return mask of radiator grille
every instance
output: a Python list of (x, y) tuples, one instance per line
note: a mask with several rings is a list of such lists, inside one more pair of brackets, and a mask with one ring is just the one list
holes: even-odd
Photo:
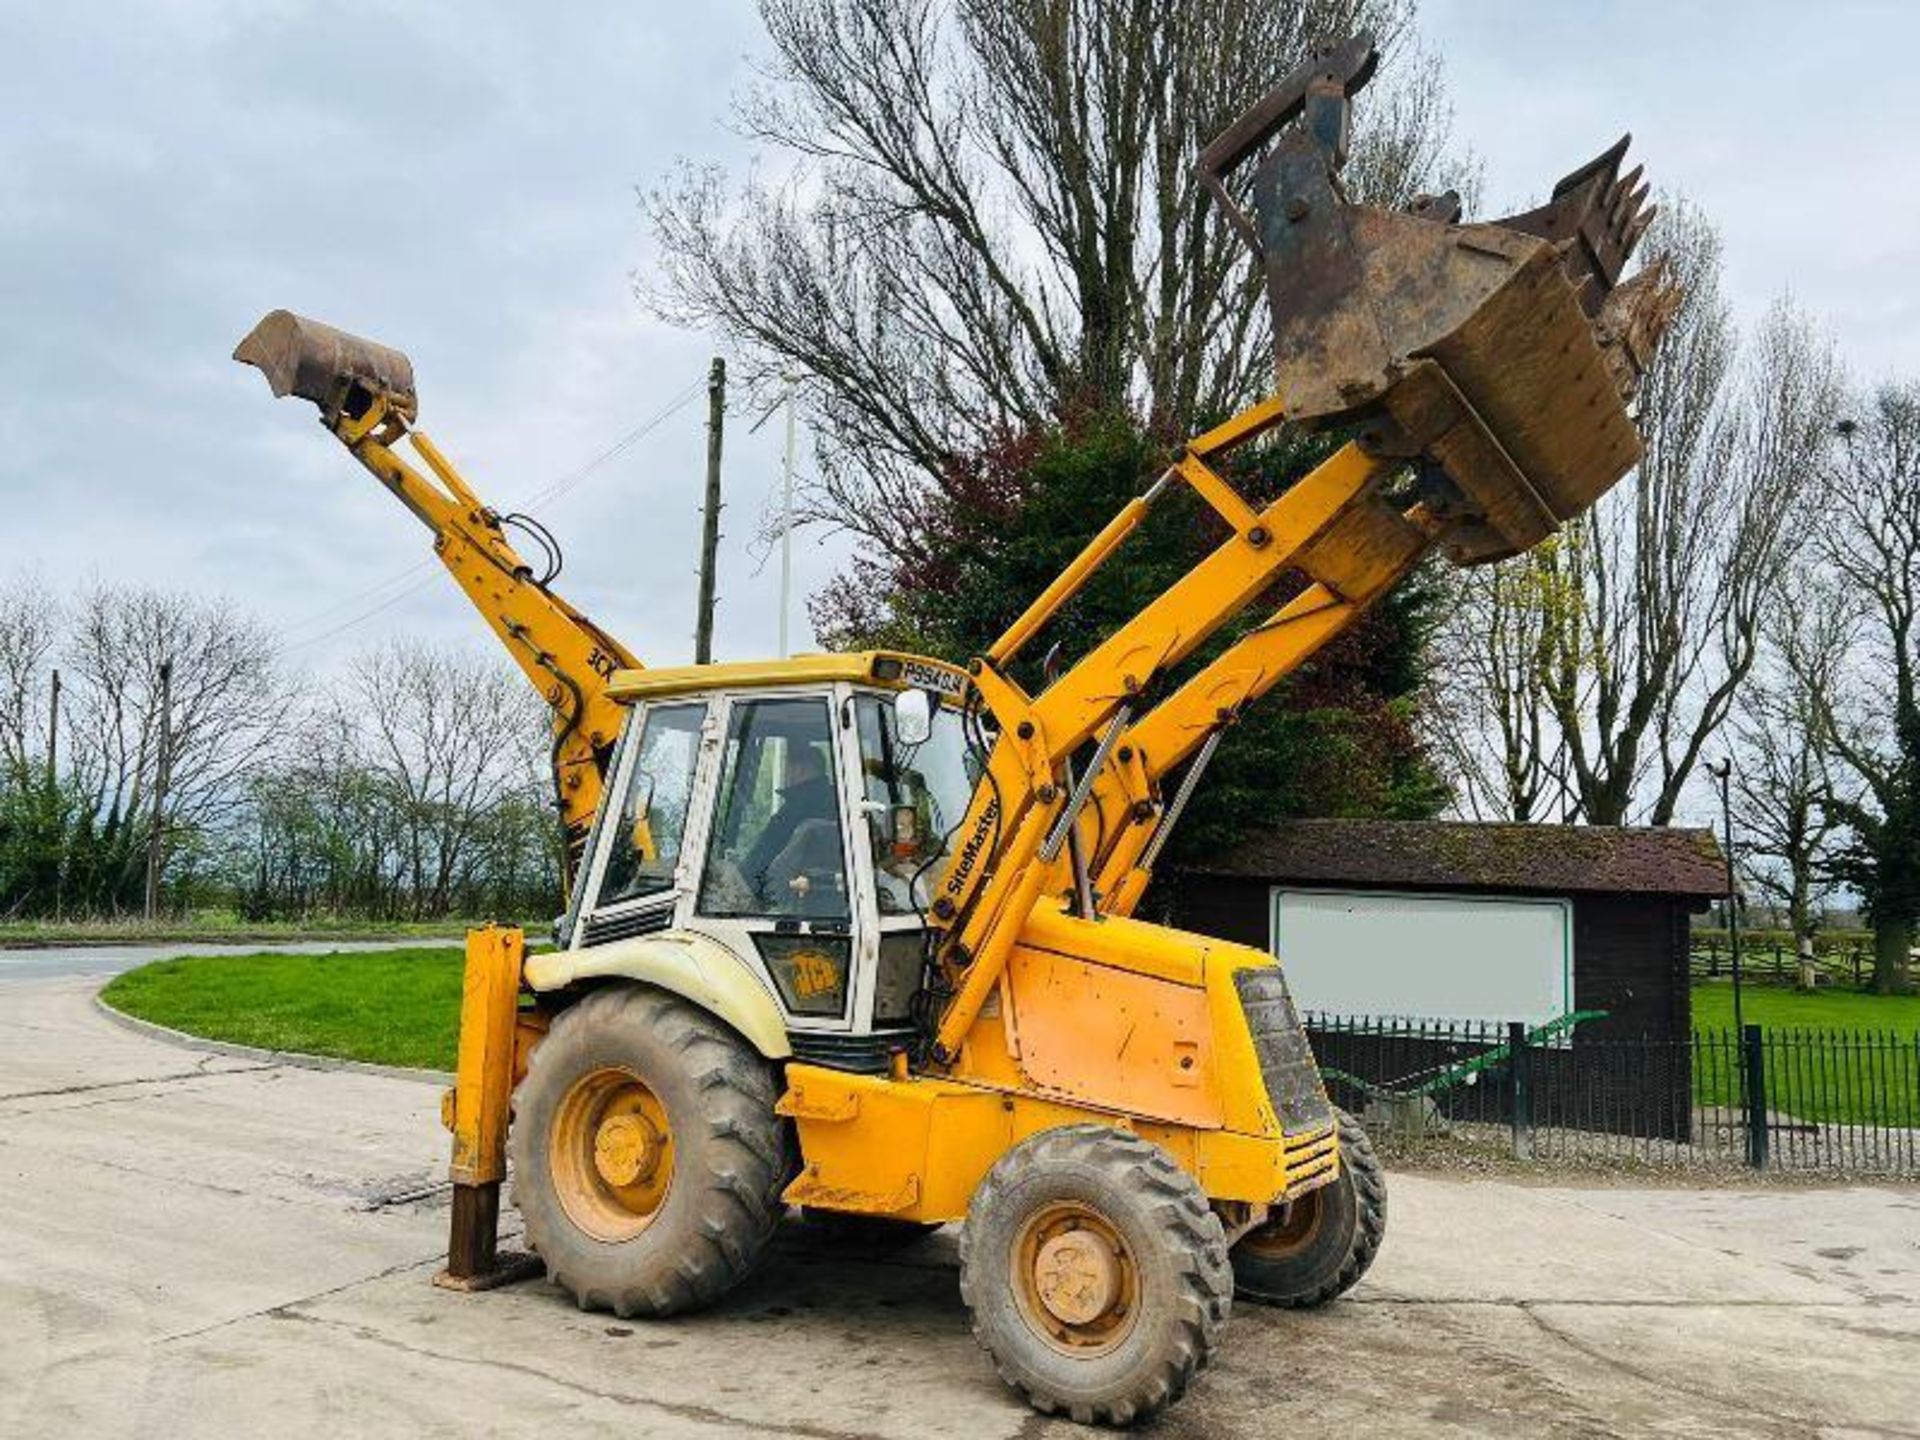
[(666, 930), (672, 925), (673, 906), (669, 904), (648, 909), (590, 916), (586, 924), (584, 945), (589, 947), (613, 941)]
[(1236, 972), (1235, 982), (1252, 1038), (1268, 1097), (1279, 1117), (1284, 1134), (1321, 1129), (1333, 1123), (1333, 1115), (1306, 1034), (1301, 1026), (1280, 966), (1247, 968)]
[(905, 1030), (859, 1035), (813, 1033), (795, 1030), (788, 1033), (794, 1059), (828, 1068), (870, 1074), (886, 1074), (892, 1052), (908, 1047), (913, 1038), (913, 1032)]

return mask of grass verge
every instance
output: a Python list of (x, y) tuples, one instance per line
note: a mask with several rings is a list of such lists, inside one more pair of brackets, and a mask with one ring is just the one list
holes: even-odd
[[(1879, 996), (1857, 991), (1828, 989), (1804, 993), (1780, 987), (1742, 985), (1742, 1006), (1744, 1023), (1773, 1027), (1783, 1026), (1856, 1031), (1896, 1031), (1910, 1035), (1920, 1030), (1920, 996)], [(1697, 1029), (1730, 1026), (1734, 1023), (1731, 982), (1716, 981), (1697, 984), (1692, 989), (1692, 1022)]]
[(0, 921), (0, 948), (82, 945), (144, 944), (192, 941), (247, 942), (411, 938), (434, 940), (457, 936), (476, 922), (454, 918), (420, 922), (321, 917), (300, 921), (249, 921), (230, 911), (211, 911), (147, 922), (137, 917), (67, 921)]
[(433, 946), (357, 953), (197, 956), (156, 962), (116, 977), (102, 992), (106, 1002), (123, 1013), (200, 1037), (251, 1046), (400, 1066), (450, 1070), (454, 1066), (464, 958), (462, 948)]

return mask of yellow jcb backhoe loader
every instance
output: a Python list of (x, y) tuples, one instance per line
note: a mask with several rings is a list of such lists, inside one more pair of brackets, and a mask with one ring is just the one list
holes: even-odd
[[(448, 1283), (478, 1287), (496, 1277), (497, 1196), (510, 1158), (527, 1240), (553, 1279), (585, 1307), (660, 1317), (716, 1300), (753, 1268), (791, 1204), (882, 1240), (960, 1221), (960, 1289), (981, 1345), (1036, 1408), (1124, 1424), (1175, 1401), (1207, 1363), (1234, 1299), (1315, 1306), (1349, 1289), (1372, 1262), (1385, 1224), (1385, 1182), (1360, 1127), (1330, 1104), (1274, 956), (1130, 919), (1165, 839), (1224, 728), (1435, 549), (1469, 565), (1526, 550), (1587, 507), (1639, 458), (1627, 402), (1676, 301), (1656, 265), (1618, 283), (1650, 214), (1617, 146), (1566, 179), (1541, 209), (1490, 224), (1461, 224), (1453, 196), (1395, 213), (1350, 202), (1340, 184), (1351, 98), (1374, 72), (1375, 46), (1363, 36), (1314, 56), (1201, 154), (1202, 176), (1267, 269), (1276, 351), (1275, 397), (1192, 441), (988, 650), (965, 666), (884, 651), (648, 670), (535, 576), (490, 511), (424, 436), (404, 355), (277, 311), (235, 352), (283, 394), (314, 402), (325, 425), (431, 529), (441, 558), (555, 711), (555, 782), (569, 849), (568, 904), (554, 951), (528, 957), (519, 931), (486, 928), (470, 938), (456, 1085), (448, 1102), (456, 1182)], [(1224, 522), (1227, 539), (1125, 624), (1031, 695), (1010, 674), (1013, 660), (1175, 487), (1185, 485)], [(1250, 504), (1227, 479), (1229, 453), (1286, 420), (1352, 439), (1272, 503)], [(1181, 662), (1291, 571), (1307, 579), (1298, 595), (1184, 680)]]

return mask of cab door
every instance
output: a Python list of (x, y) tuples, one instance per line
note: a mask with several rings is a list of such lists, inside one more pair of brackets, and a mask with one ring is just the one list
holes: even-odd
[(572, 947), (590, 946), (670, 928), (686, 892), (685, 841), (710, 723), (708, 701), (701, 699), (651, 702), (629, 719), (576, 893), (574, 909), (567, 922)]
[(735, 695), (726, 701), (718, 765), (690, 927), (720, 940), (740, 955), (757, 960), (795, 1030), (844, 1031), (851, 1023), (856, 905), (844, 797), (846, 787), (833, 698), (827, 693), (755, 692)]

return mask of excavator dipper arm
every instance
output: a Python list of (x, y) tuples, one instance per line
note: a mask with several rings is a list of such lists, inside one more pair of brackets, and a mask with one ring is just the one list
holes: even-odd
[[(569, 889), (600, 802), (620, 722), (620, 707), (605, 692), (614, 670), (640, 668), (626, 648), (548, 587), (556, 566), (539, 577), (506, 538), (505, 527), (518, 517), (503, 516), (484, 504), (425, 434), (411, 428), (418, 407), (410, 361), (399, 352), (281, 310), (268, 314), (236, 348), (234, 359), (261, 368), (276, 396), (296, 395), (317, 405), (322, 423), (432, 533), (435, 553), (554, 713), (553, 774), (566, 851)], [(415, 465), (396, 448), (404, 438), (425, 469)]]

